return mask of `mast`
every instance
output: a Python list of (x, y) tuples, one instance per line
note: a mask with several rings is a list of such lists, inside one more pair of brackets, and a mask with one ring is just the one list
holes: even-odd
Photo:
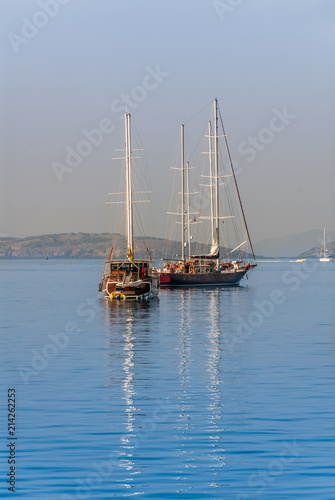
[(323, 257), (326, 257), (326, 242), (325, 233), (325, 229), (324, 227), (323, 242)]
[(133, 239), (133, 227), (132, 192), (132, 186), (131, 163), (131, 135), (130, 120), (131, 116), (130, 113), (125, 113), (125, 138), (126, 160), (126, 225), (127, 247), (127, 256), (129, 260), (133, 260), (134, 255), (133, 248), (134, 250)]
[[(215, 98), (214, 103), (214, 150), (215, 172), (215, 225), (214, 240), (219, 252), (219, 184), (218, 161), (218, 127), (217, 104), (217, 98)], [(219, 258), (218, 261), (219, 264)]]
[(211, 123), (209, 120), (208, 125), (209, 149), (209, 159), (210, 181), (210, 201), (211, 199), (210, 208), (211, 232), (212, 238), (212, 248), (215, 244), (214, 239), (214, 217), (213, 196), (213, 182), (212, 161), (212, 151), (211, 130)]
[(189, 181), (189, 163), (187, 160), (186, 165), (186, 204), (187, 222), (187, 226), (188, 236), (187, 234), (188, 242), (188, 248), (189, 260), (191, 257), (191, 242), (190, 221), (190, 202)]
[(186, 260), (185, 259), (185, 191), (184, 172), (185, 168), (184, 163), (184, 125), (181, 125), (181, 185), (182, 207), (181, 212), (182, 218), (181, 222), (182, 228), (182, 261)]

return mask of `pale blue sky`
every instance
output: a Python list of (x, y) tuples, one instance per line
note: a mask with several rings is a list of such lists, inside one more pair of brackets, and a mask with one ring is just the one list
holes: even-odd
[[(215, 97), (219, 99), (233, 157), (241, 166), (239, 183), (252, 236), (255, 241), (325, 226), (334, 231), (334, 142), (334, 91), (335, 3), (331, 0), (225, 0), (218, 2), (199, 0), (148, 1), (78, 0), (62, 0), (2, 0), (0, 4), (2, 24), (1, 35), (1, 210), (0, 233), (15, 236), (61, 232), (104, 232), (105, 199), (115, 169), (110, 159), (122, 133), (122, 112), (111, 111), (112, 102), (133, 91), (138, 101), (132, 100), (130, 109), (145, 148), (154, 196), (157, 236), (164, 236), (166, 221), (164, 210), (171, 165), (181, 124), (198, 112)], [(103, 141), (70, 173), (65, 173), (61, 184), (51, 166), (56, 162), (65, 163), (67, 147), (76, 148), (85, 137), (82, 131), (94, 129), (105, 117), (112, 121), (115, 130), (103, 134)], [(278, 125), (266, 145), (247, 153), (246, 146), (252, 136), (270, 137), (261, 131), (272, 123)], [(274, 110), (293, 116), (280, 128)], [(158, 67), (164, 76), (147, 76)]]

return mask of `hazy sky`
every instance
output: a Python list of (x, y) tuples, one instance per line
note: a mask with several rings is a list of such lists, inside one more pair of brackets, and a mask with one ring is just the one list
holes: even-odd
[[(215, 98), (219, 99), (233, 158), (240, 167), (238, 180), (253, 241), (324, 227), (335, 231), (334, 214), (335, 152), (334, 129), (335, 104), (334, 95), (335, 2), (331, 0), (171, 0), (164, 2), (153, 0), (1, 0), (1, 153), (0, 234), (20, 236), (60, 232), (104, 232), (106, 194), (112, 184), (115, 168), (111, 160), (123, 130), (122, 120), (125, 101), (133, 117), (145, 148), (154, 196), (157, 236), (164, 236), (166, 217), (164, 213), (172, 161), (181, 123), (185, 122)], [(90, 133), (99, 127), (101, 132)]]

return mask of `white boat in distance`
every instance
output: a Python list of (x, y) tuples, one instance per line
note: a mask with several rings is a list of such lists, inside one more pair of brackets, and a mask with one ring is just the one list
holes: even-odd
[(326, 231), (324, 227), (323, 236), (323, 243), (321, 249), (320, 258), (320, 262), (330, 262), (332, 259), (333, 261), (332, 257), (329, 256), (326, 249)]

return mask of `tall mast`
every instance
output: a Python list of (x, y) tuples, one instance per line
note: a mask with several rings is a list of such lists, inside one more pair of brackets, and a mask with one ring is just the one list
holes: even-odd
[(214, 147), (215, 169), (215, 243), (219, 250), (219, 184), (218, 161), (218, 127), (217, 104), (217, 98), (215, 98), (214, 103)]
[(213, 196), (213, 182), (212, 161), (212, 150), (211, 123), (209, 120), (208, 125), (209, 149), (209, 160), (210, 182), (210, 198), (211, 202), (210, 204), (211, 228), (212, 242), (212, 246), (215, 244), (214, 239), (214, 217)]
[(191, 257), (191, 242), (190, 221), (190, 202), (189, 181), (189, 163), (187, 160), (186, 165), (186, 195), (187, 199), (186, 203), (187, 205), (186, 210), (187, 218), (188, 244), (188, 248), (189, 260)]
[(133, 251), (134, 247), (133, 242), (133, 227), (132, 192), (132, 186), (131, 163), (131, 135), (130, 120), (131, 116), (128, 112), (125, 115), (125, 138), (126, 160), (126, 224), (127, 246), (127, 256), (129, 260), (133, 260)]
[(323, 257), (326, 257), (326, 242), (325, 233), (325, 229), (324, 227), (323, 243)]
[(182, 185), (181, 185), (182, 207), (181, 212), (182, 218), (181, 222), (182, 228), (182, 261), (186, 260), (185, 259), (185, 199), (184, 172), (185, 168), (184, 161), (184, 125), (181, 125), (181, 181)]

